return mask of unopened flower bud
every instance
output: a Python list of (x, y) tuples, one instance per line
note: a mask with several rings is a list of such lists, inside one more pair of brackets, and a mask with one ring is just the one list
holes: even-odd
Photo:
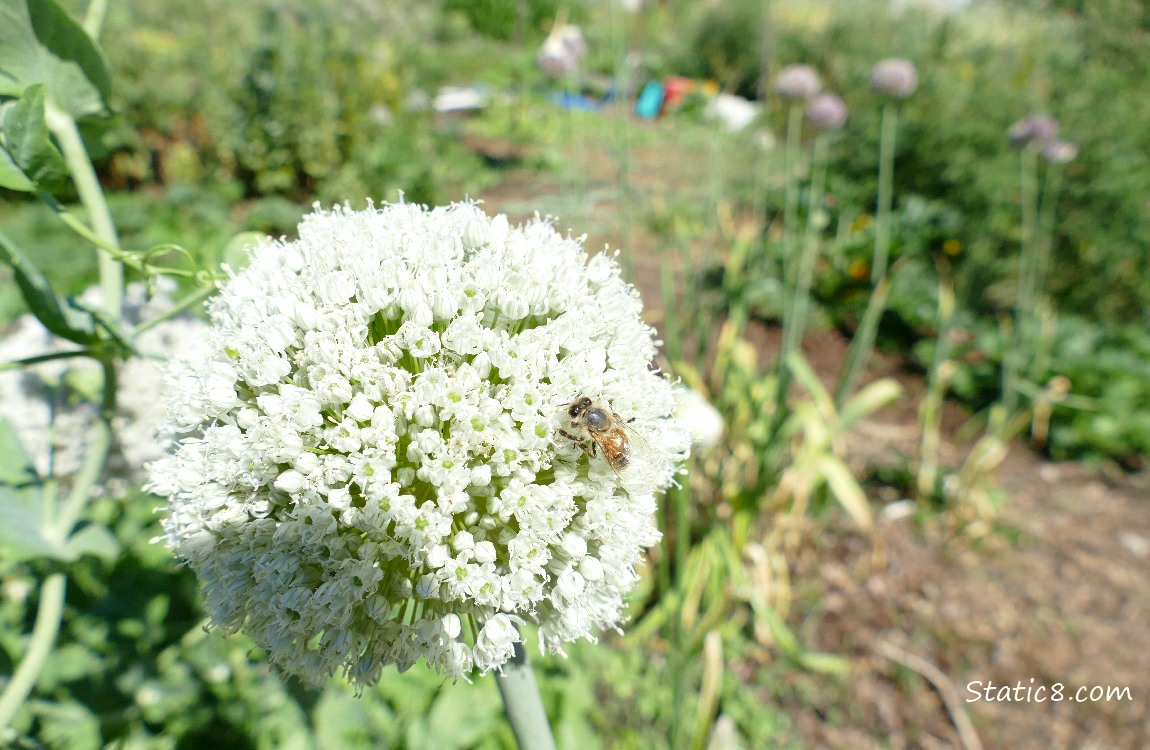
[(847, 106), (839, 96), (830, 93), (817, 96), (808, 103), (806, 111), (807, 117), (816, 128), (826, 131), (838, 130), (845, 124), (848, 114)]
[(897, 98), (905, 98), (910, 96), (917, 90), (918, 82), (917, 70), (914, 64), (908, 60), (900, 58), (887, 58), (876, 64), (871, 74), (871, 86), (878, 93)]
[(1030, 114), (1012, 125), (1008, 132), (1009, 143), (1016, 148), (1022, 148), (1031, 143), (1042, 143), (1057, 138), (1059, 131), (1058, 121), (1046, 114)]
[(775, 85), (776, 92), (785, 99), (796, 100), (807, 100), (817, 95), (821, 89), (821, 80), (818, 74), (811, 66), (803, 64), (792, 64), (783, 68), (776, 78)]

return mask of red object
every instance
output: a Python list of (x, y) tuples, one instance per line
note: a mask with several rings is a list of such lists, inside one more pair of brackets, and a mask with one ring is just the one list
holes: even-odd
[(689, 78), (674, 76), (664, 78), (664, 99), (662, 105), (662, 112), (665, 112), (677, 106), (688, 94), (693, 92), (699, 88), (699, 82)]

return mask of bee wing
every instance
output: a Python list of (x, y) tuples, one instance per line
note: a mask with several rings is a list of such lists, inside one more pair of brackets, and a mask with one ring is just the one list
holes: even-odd
[(635, 419), (625, 420), (616, 413), (612, 412), (615, 421), (620, 427), (626, 431), (628, 435), (635, 438), (648, 447), (651, 446), (643, 436), (631, 423)]

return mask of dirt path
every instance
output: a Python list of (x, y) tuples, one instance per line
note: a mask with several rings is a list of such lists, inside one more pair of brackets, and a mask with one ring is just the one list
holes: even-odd
[[(794, 716), (804, 744), (813, 747), (860, 748), (933, 748), (981, 746), (985, 748), (1150, 748), (1150, 500), (1145, 477), (1105, 476), (1080, 465), (1047, 463), (1023, 444), (1015, 444), (996, 474), (1007, 497), (994, 531), (977, 539), (960, 533), (944, 513), (924, 520), (882, 518), (873, 536), (861, 536), (846, 526), (824, 528), (794, 559), (793, 580), (798, 587), (793, 625), (811, 648), (853, 656), (856, 670), (845, 683), (814, 675), (804, 676), (780, 708)], [(503, 183), (483, 196), (487, 208), (523, 221), (536, 210), (561, 216), (559, 226), (591, 229), (587, 247), (620, 246), (625, 235), (635, 259), (635, 278), (655, 322), (659, 318), (658, 257), (652, 237), (640, 228), (622, 229), (613, 164), (601, 154), (588, 157), (582, 204), (562, 200), (568, 185), (527, 171), (509, 172)], [(896, 465), (915, 452), (918, 439), (915, 412), (924, 384), (888, 362), (879, 364), (870, 375), (894, 375), (904, 384), (908, 397), (862, 426), (849, 444), (853, 466), (864, 474), (879, 465)], [(803, 347), (819, 374), (831, 379), (840, 368), (846, 344), (834, 334), (814, 333)], [(666, 151), (632, 151), (631, 173), (644, 176), (640, 189), (657, 191), (668, 164)], [(1128, 688), (1129, 699), (1073, 702), (1079, 687)], [(772, 360), (778, 337), (765, 327), (754, 335), (764, 360)], [(968, 447), (945, 442), (942, 457), (954, 466)], [(954, 407), (943, 422), (950, 434), (967, 419)], [(964, 739), (956, 727), (970, 720), (977, 736)], [(692, 180), (680, 159), (673, 181)], [(1052, 694), (1058, 684), (1066, 701), (1036, 700)], [(948, 709), (940, 696), (949, 689), (955, 705)], [(994, 700), (972, 698), (990, 686)], [(1005, 701), (1002, 686), (1020, 687)]]

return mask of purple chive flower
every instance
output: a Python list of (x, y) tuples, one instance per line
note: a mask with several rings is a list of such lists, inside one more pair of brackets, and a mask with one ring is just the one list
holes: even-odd
[(841, 128), (847, 120), (848, 110), (844, 101), (836, 95), (827, 93), (817, 96), (808, 103), (806, 110), (806, 114), (811, 123), (820, 130), (831, 131)]
[(1010, 144), (1016, 148), (1022, 148), (1031, 143), (1042, 144), (1058, 137), (1059, 129), (1058, 122), (1051, 115), (1035, 113), (1027, 116), (1013, 124), (1007, 133)]
[(895, 98), (907, 98), (916, 92), (918, 84), (918, 76), (916, 67), (911, 61), (900, 58), (887, 58), (876, 64), (871, 74), (871, 86), (877, 92)]
[(817, 95), (821, 89), (821, 80), (818, 74), (811, 66), (803, 64), (791, 64), (781, 70), (775, 80), (775, 91), (784, 98), (791, 100), (808, 100)]

